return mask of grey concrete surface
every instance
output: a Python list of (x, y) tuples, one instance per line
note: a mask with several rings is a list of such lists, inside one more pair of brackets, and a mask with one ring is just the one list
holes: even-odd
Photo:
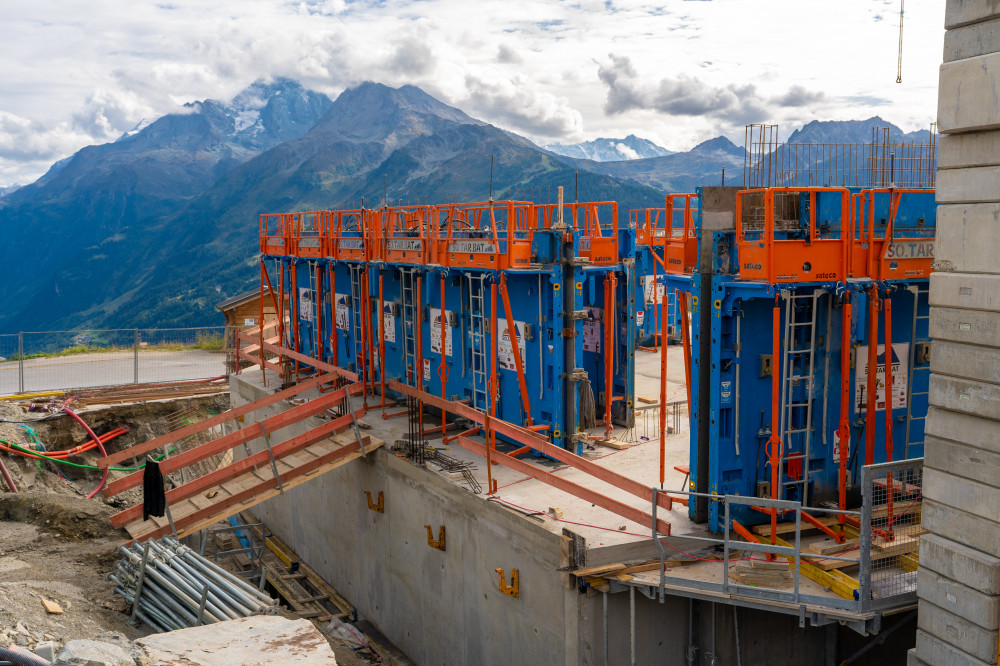
[(986, 594), (993, 595), (1000, 595), (1000, 558), (946, 539), (936, 534), (922, 536), (919, 557), (921, 566), (956, 581), (960, 581)]
[(1000, 203), (966, 204), (942, 205), (938, 207), (937, 230), (934, 267), (935, 271), (990, 274), (1000, 273), (1000, 262), (996, 261), (1000, 252)]
[(1000, 19), (993, 19), (949, 30), (946, 34), (944, 45), (944, 63), (1000, 51)]
[(1000, 5), (994, 0), (947, 0), (945, 14), (945, 28), (951, 30), (967, 24), (984, 21), (1000, 17)]
[[(941, 133), (964, 132), (1000, 128), (1000, 106), (993, 103), (993, 95), (998, 83), (997, 77), (1000, 72), (1000, 53), (992, 53), (945, 63), (941, 67), (939, 75), (938, 128)], [(957, 201), (948, 191), (942, 192), (938, 190), (939, 201)], [(960, 183), (949, 181), (954, 185), (962, 187)], [(941, 185), (941, 172), (937, 183)], [(987, 201), (992, 198), (980, 199)]]
[[(938, 149), (938, 169), (944, 169), (958, 167), (987, 166), (1000, 164), (1000, 131), (995, 130), (965, 134), (944, 134), (939, 136)], [(939, 221), (942, 214), (939, 208)]]
[(918, 605), (918, 629), (937, 637), (968, 655), (989, 663), (996, 660), (998, 636), (996, 630), (987, 630), (966, 619), (921, 599)]
[[(135, 354), (130, 351), (86, 354), (46, 358), (28, 359), (24, 361), (24, 391), (27, 392), (135, 383)], [(139, 351), (138, 358), (138, 383), (192, 380), (226, 375), (225, 353), (204, 350), (162, 351)], [(19, 364), (15, 361), (0, 362), (0, 396), (19, 392)]]
[(929, 633), (918, 629), (916, 644), (917, 655), (926, 663), (932, 666), (988, 666), (996, 662), (992, 661), (987, 662), (970, 655)]
[(985, 629), (996, 633), (1000, 625), (1000, 597), (986, 594), (976, 589), (962, 584), (936, 573), (925, 567), (918, 570), (918, 597), (953, 614), (972, 622)]

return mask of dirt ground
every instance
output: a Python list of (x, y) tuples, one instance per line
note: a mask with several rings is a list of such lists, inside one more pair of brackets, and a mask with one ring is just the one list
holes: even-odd
[[(16, 644), (33, 650), (41, 642), (54, 641), (61, 644), (74, 639), (91, 639), (114, 631), (130, 640), (152, 633), (148, 626), (133, 627), (128, 624), (130, 607), (121, 596), (113, 595), (113, 584), (105, 579), (119, 557), (117, 549), (129, 539), (126, 533), (111, 526), (110, 515), (142, 499), (140, 491), (126, 497), (84, 499), (100, 480), (96, 471), (59, 466), (60, 475), (54, 466), (2, 452), (0, 456), (20, 492), (9, 493), (5, 482), (0, 478), (0, 644)], [(120, 438), (116, 450), (166, 432), (155, 424), (164, 408), (128, 405), (85, 417), (99, 435), (121, 424), (130, 428), (129, 434)], [(30, 424), (48, 450), (66, 449), (85, 442), (83, 429), (63, 417)], [(31, 448), (31, 432), (12, 422), (37, 418), (18, 406), (0, 400), (0, 440)], [(361, 666), (378, 662), (363, 651), (355, 652), (348, 643), (332, 638), (328, 639), (341, 666)], [(42, 605), (42, 599), (57, 603), (63, 612), (50, 615)], [(71, 459), (77, 463), (92, 464), (98, 455), (89, 453)], [(213, 406), (219, 411), (228, 408), (228, 395)], [(121, 472), (112, 474), (111, 480), (125, 474)]]

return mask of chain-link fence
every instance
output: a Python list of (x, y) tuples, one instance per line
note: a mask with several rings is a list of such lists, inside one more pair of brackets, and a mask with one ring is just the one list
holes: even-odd
[(0, 334), (0, 395), (6, 395), (64, 389), (151, 383), (202, 379), (226, 375), (224, 343), (226, 338), (226, 327), (206, 327), (163, 329), (119, 329), (31, 332)]

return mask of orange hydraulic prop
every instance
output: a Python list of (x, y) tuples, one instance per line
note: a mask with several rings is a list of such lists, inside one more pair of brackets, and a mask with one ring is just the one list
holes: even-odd
[(879, 300), (877, 287), (872, 286), (869, 292), (869, 324), (867, 369), (868, 373), (866, 388), (867, 395), (866, 418), (865, 424), (866, 434), (865, 464), (870, 465), (874, 463), (874, 447), (875, 437), (874, 426), (876, 411), (877, 377), (878, 318)]
[[(660, 444), (659, 473), (660, 488), (663, 489), (665, 478), (665, 452), (666, 418), (667, 378), (667, 340), (668, 294), (664, 277), (664, 288), (661, 307), (661, 320), (660, 333), (661, 337), (660, 380)], [(656, 287), (656, 282), (654, 277), (654, 295)], [(655, 305), (652, 313), (655, 318)]]
[(331, 325), (330, 338), (332, 350), (332, 365), (337, 366), (339, 363), (339, 337), (337, 323), (337, 295), (335, 287), (335, 269), (333, 265), (328, 267), (330, 283), (331, 303)]
[[(446, 389), (448, 374), (448, 369), (446, 357), (447, 343), (447, 333), (448, 329), (446, 321), (445, 299), (446, 297), (446, 281), (443, 274), (440, 279), (440, 346), (441, 360), (438, 373), (441, 381), (441, 396), (443, 400), (447, 400)], [(447, 412), (442, 409), (441, 416), (441, 433), (443, 439), (446, 435), (447, 421)]]
[(281, 263), (279, 279), (279, 289), (280, 301), (278, 311), (279, 342), (283, 346), (288, 346), (288, 342), (285, 337), (286, 333), (284, 324), (285, 318), (285, 305), (287, 301), (284, 290), (285, 282), (285, 264)]
[[(772, 321), (772, 329), (773, 333), (772, 348), (771, 382), (772, 386), (771, 435), (768, 444), (769, 463), (771, 467), (771, 499), (779, 499), (779, 488), (781, 456), (781, 449), (779, 407), (779, 372), (780, 308), (779, 298), (776, 293), (773, 310)], [(776, 544), (777, 526), (777, 511), (774, 507), (770, 510), (771, 518), (771, 545)], [(773, 554), (768, 554), (768, 559), (774, 559)]]
[[(513, 319), (506, 282), (506, 276), (501, 273), (500, 284), (500, 289), (511, 345), (513, 359), (515, 364), (521, 396), (522, 405), (525, 412), (526, 424), (530, 427), (532, 423), (530, 399), (526, 385), (525, 375), (519, 347), (519, 339)], [(494, 315), (494, 325), (496, 319)]]
[[(884, 380), (886, 456), (887, 462), (893, 462), (893, 423), (892, 362), (891, 299), (887, 298), (883, 301), (884, 319)], [(886, 488), (887, 500), (887, 540), (893, 540), (893, 502), (894, 496), (893, 477), (892, 473), (888, 471)]]
[(612, 430), (611, 411), (613, 400), (614, 325), (615, 319), (615, 301), (616, 279), (612, 271), (605, 280), (604, 336), (604, 350), (605, 406), (605, 436), (609, 436)]
[[(301, 352), (299, 334), (300, 332), (299, 325), (301, 314), (300, 309), (301, 303), (298, 297), (297, 280), (297, 272), (294, 265), (290, 266), (291, 298), (294, 302), (294, 307), (290, 307), (295, 314), (294, 320), (291, 325), (292, 339), (292, 350), (296, 352)], [(299, 362), (296, 358), (293, 371), (298, 375), (299, 369)]]
[(675, 289), (675, 299), (679, 298), (678, 305), (680, 309), (682, 332), (682, 343), (684, 360), (685, 380), (687, 404), (690, 425), (691, 413), (691, 392), (690, 388), (691, 364), (691, 353), (689, 335), (688, 310), (687, 302), (689, 296), (685, 293)]
[[(416, 301), (415, 307), (416, 331), (416, 368), (418, 387), (419, 390), (423, 391), (423, 374), (422, 321), (422, 276), (417, 276), (416, 281), (416, 291), (415, 295)], [(423, 423), (423, 401), (418, 401), (419, 432), (423, 435), (424, 430)]]
[[(850, 292), (846, 291), (842, 311), (841, 375), (840, 421), (838, 433), (839, 467), (838, 496), (838, 507), (841, 512), (846, 510), (847, 465), (850, 448), (850, 430), (849, 417), (850, 395), (851, 320)], [(842, 533), (845, 523), (845, 513), (838, 513), (838, 519)]]
[[(264, 387), (267, 387), (267, 381), (264, 364), (263, 343), (264, 318), (263, 314), (264, 290), (266, 275), (266, 271), (263, 258), (260, 261), (261, 279), (260, 284), (259, 319), (259, 336), (260, 362), (261, 375)], [(240, 366), (238, 353), (240, 349), (239, 341), (237, 341), (237, 349), (236, 366), (235, 371), (239, 374)]]
[(385, 398), (386, 393), (385, 388), (385, 333), (384, 292), (383, 276), (380, 271), (379, 278), (379, 312), (378, 316), (379, 326), (379, 364), (380, 368), (379, 373), (381, 401), (379, 407), (383, 409), (386, 405)]
[(315, 300), (316, 333), (315, 337), (316, 341), (316, 358), (321, 361), (325, 361), (325, 357), (322, 348), (324, 343), (322, 335), (322, 300), (323, 290), (322, 269), (318, 262), (315, 268), (316, 289)]
[(487, 444), (488, 462), (487, 460), (489, 494), (494, 494), (497, 489), (496, 481), (492, 479), (493, 456), (495, 449), (495, 432), (492, 421), (496, 416), (497, 380), (497, 342), (498, 328), (496, 303), (497, 299), (497, 286), (495, 282), (491, 284), (491, 331), (490, 340), (491, 352), (490, 357), (492, 361), (490, 371), (490, 410), (489, 417), (486, 421), (487, 425)]
[(367, 365), (367, 372), (365, 372), (366, 388), (364, 395), (364, 406), (366, 411), (370, 408), (367, 401), (369, 394), (374, 395), (375, 362), (373, 334), (372, 328), (373, 322), (371, 307), (369, 273), (366, 266), (361, 274), (362, 292), (362, 306), (363, 324), (362, 328), (363, 344)]

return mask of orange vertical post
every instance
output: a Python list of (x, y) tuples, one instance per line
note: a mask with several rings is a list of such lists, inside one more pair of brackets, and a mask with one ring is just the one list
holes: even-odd
[[(491, 286), (491, 334), (490, 338), (491, 350), (490, 407), (490, 419), (496, 418), (497, 407), (496, 400), (498, 391), (497, 380), (497, 344), (498, 326), (496, 302), (497, 298), (497, 286), (494, 281)], [(490, 471), (493, 464), (493, 457), (496, 443), (495, 432), (491, 421), (488, 433), (488, 461), (487, 467)], [(496, 481), (492, 479), (492, 474), (489, 470), (490, 494), (496, 493), (497, 488)]]
[[(446, 302), (446, 281), (443, 273), (440, 279), (440, 340), (441, 360), (439, 368), (439, 375), (441, 382), (441, 394), (442, 400), (447, 400), (446, 388), (448, 375), (449, 374), (446, 360), (447, 340), (447, 327), (445, 306)], [(442, 407), (441, 416), (441, 433), (443, 439), (446, 435), (447, 419), (447, 413)]]
[[(263, 332), (264, 322), (264, 285), (266, 278), (266, 271), (263, 257), (260, 261), (261, 278), (260, 282), (259, 319), (259, 346), (258, 350), (260, 361), (261, 374), (263, 384), (266, 388), (267, 382), (264, 361)], [(237, 336), (236, 346), (235, 365), (235, 372), (239, 373), (240, 365), (239, 353), (240, 347), (240, 340)]]
[(868, 373), (866, 385), (867, 398), (865, 427), (866, 435), (865, 464), (870, 465), (874, 463), (874, 444), (875, 440), (874, 425), (876, 413), (877, 381), (878, 314), (879, 301), (877, 287), (873, 285), (869, 292), (869, 325), (867, 369)]
[[(661, 307), (661, 322), (660, 331), (661, 335), (660, 384), (660, 429), (659, 474), (660, 488), (663, 489), (665, 478), (665, 453), (666, 419), (667, 377), (667, 334), (668, 293), (666, 286), (666, 276), (664, 276), (664, 288)], [(654, 276), (654, 295), (657, 287)], [(655, 318), (656, 311), (654, 305), (653, 314)]]
[[(291, 298), (290, 309), (294, 314), (294, 321), (291, 322), (292, 338), (292, 349), (296, 352), (300, 352), (299, 324), (301, 316), (300, 308), (301, 303), (298, 297), (297, 280), (297, 272), (293, 263), (289, 267), (291, 282)], [(299, 370), (299, 361), (295, 359), (295, 372), (297, 377)]]
[(315, 268), (316, 287), (315, 302), (316, 330), (316, 336), (317, 354), (316, 359), (322, 362), (325, 360), (323, 354), (322, 321), (322, 268), (318, 262)]
[(335, 288), (335, 267), (331, 264), (329, 269), (331, 300), (331, 330), (330, 334), (332, 351), (332, 365), (339, 366), (339, 336), (337, 324), (337, 294)]
[[(771, 402), (771, 434), (768, 444), (769, 461), (771, 468), (771, 499), (779, 499), (780, 466), (781, 462), (781, 448), (779, 406), (780, 385), (779, 380), (780, 305), (779, 298), (776, 294), (772, 316), (772, 329), (773, 337), (772, 344), (771, 387), (772, 391)], [(771, 519), (771, 545), (776, 544), (777, 524), (777, 510), (772, 507), (770, 511)], [(774, 554), (768, 554), (767, 559), (774, 559)]]
[[(884, 360), (885, 420), (885, 438), (886, 462), (893, 462), (893, 451), (892, 362), (891, 299), (887, 297), (883, 302), (884, 318)], [(887, 475), (886, 493), (887, 497), (887, 540), (893, 540), (893, 501), (894, 497), (893, 476), (890, 471)]]
[(684, 362), (686, 394), (689, 419), (690, 425), (691, 413), (691, 391), (690, 387), (691, 367), (691, 356), (689, 334), (688, 311), (687, 307), (688, 295), (675, 289), (675, 298), (681, 297), (679, 302), (682, 331), (682, 342)]
[[(415, 295), (416, 301), (415, 307), (416, 333), (416, 356), (418, 389), (423, 392), (423, 367), (422, 344), (422, 276), (417, 276), (416, 281), (416, 291)], [(418, 400), (418, 411), (419, 431), (423, 437), (423, 402)]]
[[(840, 420), (838, 433), (839, 467), (838, 494), (838, 507), (841, 512), (846, 511), (846, 486), (847, 464), (850, 447), (850, 426), (849, 422), (850, 390), (851, 314), (850, 291), (846, 291), (842, 308), (841, 386)], [(844, 513), (838, 513), (838, 519), (842, 532), (846, 517)]]
[(605, 280), (604, 334), (605, 332), (604, 351), (605, 405), (605, 436), (609, 436), (612, 430), (611, 411), (613, 400), (613, 377), (614, 343), (615, 305), (616, 277), (613, 272), (609, 272)]
[(533, 425), (530, 404), (530, 397), (527, 390), (524, 367), (519, 348), (519, 337), (515, 327), (506, 284), (506, 276), (501, 274), (499, 290), (503, 303), (508, 330), (508, 334), (511, 340), (512, 355), (515, 363), (522, 403), (525, 415), (527, 426)]
[(379, 282), (379, 312), (378, 316), (379, 326), (379, 362), (380, 370), (379, 374), (380, 382), (380, 393), (381, 399), (379, 407), (383, 408), (386, 406), (385, 399), (385, 336), (384, 291), (383, 276), (380, 270), (378, 282)]

